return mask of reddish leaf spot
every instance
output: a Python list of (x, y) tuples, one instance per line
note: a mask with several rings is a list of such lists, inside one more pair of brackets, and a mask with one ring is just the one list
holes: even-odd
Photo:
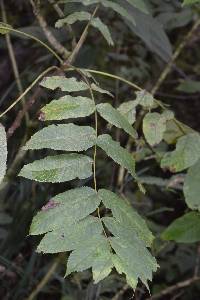
[(47, 210), (52, 209), (60, 205), (60, 204), (51, 199), (52, 200), (49, 200), (47, 204), (43, 206), (41, 210), (44, 211), (49, 211)]

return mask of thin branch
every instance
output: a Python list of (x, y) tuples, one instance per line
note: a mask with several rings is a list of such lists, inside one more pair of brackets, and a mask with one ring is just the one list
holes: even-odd
[(5, 25), (0, 24), (0, 29), (3, 29), (8, 31), (9, 29), (9, 33), (17, 33), (33, 40), (37, 42), (47, 49), (53, 56), (55, 56), (58, 61), (59, 61), (62, 65), (63, 61), (55, 51), (45, 43), (36, 37), (32, 35), (22, 31), (9, 27), (8, 27)]
[(53, 67), (50, 67), (41, 73), (31, 84), (11, 105), (3, 112), (0, 115), (0, 119), (3, 116), (15, 106), (35, 85), (39, 80), (52, 70), (54, 69), (58, 69), (59, 68), (55, 66), (51, 66)]
[[(65, 15), (59, 5), (60, 4), (55, 3), (54, 0), (49, 0), (49, 2), (53, 7), (57, 13), (60, 18), (64, 18), (65, 16)], [(67, 31), (69, 32), (72, 38), (72, 46), (75, 47), (76, 43), (76, 38), (72, 28), (71, 25), (67, 24), (66, 25)]]
[(200, 20), (198, 18), (197, 21), (196, 21), (191, 29), (179, 45), (173, 55), (169, 63), (168, 63), (159, 77), (159, 78), (151, 92), (153, 94), (155, 94), (159, 89), (162, 84), (170, 72), (172, 68), (174, 63), (181, 53), (183, 49), (184, 49), (188, 42), (191, 38), (196, 30), (200, 24)]
[[(14, 75), (19, 93), (19, 95), (23, 93), (23, 87), (20, 78), (18, 67), (14, 51), (11, 40), (9, 32), (6, 35), (6, 42), (10, 59)], [(4, 4), (4, 0), (1, 0), (1, 2), (2, 18), (3, 22), (7, 24), (7, 18), (5, 6)], [(27, 113), (25, 113), (26, 124), (27, 123), (29, 118)], [(23, 108), (25, 104), (25, 97), (22, 98)]]
[(111, 300), (119, 300), (122, 295), (123, 297), (123, 294), (131, 287), (127, 284), (126, 283), (123, 287)]
[(167, 288), (147, 299), (148, 300), (156, 300), (162, 297), (172, 293), (173, 292), (179, 289), (184, 288), (185, 288), (198, 281), (200, 281), (200, 277), (193, 277), (193, 278), (180, 282)]
[(97, 12), (98, 11), (99, 5), (97, 5), (92, 15), (81, 36), (73, 51), (70, 56), (66, 62), (66, 65), (71, 64), (73, 63), (82, 46), (86, 39), (88, 32), (88, 30), (91, 24), (92, 19), (93, 19)]
[(34, 0), (29, 0), (33, 8), (33, 11), (47, 39), (51, 45), (54, 49), (59, 54), (65, 59), (66, 59), (69, 57), (70, 53), (55, 37), (52, 33), (48, 28), (47, 22), (41, 14), (39, 10), (36, 6), (34, 2)]
[(34, 300), (35, 298), (38, 294), (44, 287), (49, 281), (52, 276), (56, 270), (60, 263), (60, 257), (56, 258), (50, 268), (46, 274), (39, 283), (35, 289), (30, 295), (27, 299), (28, 300)]

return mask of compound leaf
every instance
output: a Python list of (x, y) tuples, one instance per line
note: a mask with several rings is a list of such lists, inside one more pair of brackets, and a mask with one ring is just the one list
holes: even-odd
[(97, 110), (102, 117), (111, 124), (119, 128), (121, 128), (130, 135), (135, 138), (137, 137), (137, 134), (135, 130), (123, 115), (109, 103), (103, 103), (96, 106)]
[(63, 182), (72, 180), (76, 178), (83, 179), (90, 177), (92, 174), (92, 159), (86, 156), (80, 154), (74, 153), (69, 154), (65, 154), (52, 156), (49, 156), (43, 159), (35, 161), (34, 162), (24, 166), (21, 171), (19, 175), (25, 177), (29, 179), (34, 180), (41, 182), (53, 182), (51, 183), (59, 182)]
[(51, 125), (35, 133), (27, 143), (24, 148), (25, 150), (32, 149), (38, 149), (49, 148), (54, 150), (73, 151), (77, 151), (77, 152), (86, 150), (91, 147), (96, 143), (96, 135), (95, 131), (92, 127), (86, 126), (79, 126), (71, 123), (68, 124)]
[(42, 119), (46, 121), (47, 120), (61, 120), (65, 119), (74, 118), (85, 117), (90, 115), (95, 111), (95, 107), (94, 102), (90, 99), (86, 97), (73, 97), (69, 95), (68, 95), (56, 100), (52, 101), (44, 107), (43, 107), (41, 111), (42, 113)]

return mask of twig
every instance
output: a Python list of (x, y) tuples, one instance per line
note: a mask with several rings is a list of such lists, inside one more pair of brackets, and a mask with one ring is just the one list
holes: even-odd
[(47, 22), (46, 21), (42, 15), (40, 14), (39, 10), (36, 6), (34, 2), (34, 0), (29, 0), (33, 8), (33, 11), (47, 39), (51, 45), (57, 52), (59, 54), (65, 59), (66, 59), (69, 57), (70, 53), (55, 37), (52, 33), (48, 28)]
[[(20, 78), (18, 67), (16, 60), (16, 59), (13, 47), (11, 41), (10, 35), (9, 32), (6, 35), (6, 41), (9, 55), (13, 71), (17, 86), (19, 93), (19, 95), (23, 93), (23, 87)], [(7, 24), (7, 18), (6, 11), (4, 3), (4, 0), (1, 0), (1, 2), (2, 18), (3, 22)], [(27, 113), (25, 113), (26, 124), (27, 123), (28, 125), (28, 120), (29, 118)], [(22, 98), (23, 108), (25, 104), (25, 97)]]
[(41, 95), (42, 91), (41, 87), (37, 88), (26, 104), (24, 105), (22, 110), (19, 111), (14, 121), (7, 131), (7, 139), (9, 139), (20, 126), (24, 115), (28, 112), (35, 102)]
[(42, 279), (35, 289), (30, 295), (27, 299), (28, 300), (34, 300), (34, 299), (37, 295), (43, 288), (48, 282), (57, 268), (60, 262), (60, 257), (56, 258), (55, 260), (46, 274)]
[(15, 101), (3, 112), (0, 115), (0, 119), (3, 116), (15, 106), (35, 85), (36, 83), (48, 73), (52, 70), (54, 69), (58, 69), (59, 68), (55, 66), (51, 66), (53, 67), (50, 67), (41, 73), (31, 84)]
[[(60, 4), (55, 3), (54, 0), (49, 0), (49, 3), (52, 4), (53, 7), (57, 13), (60, 18), (64, 18), (65, 16), (65, 15), (61, 9), (59, 5)], [(72, 25), (66, 24), (67, 28), (67, 30), (70, 34), (72, 38), (72, 46), (75, 47), (76, 43), (76, 38), (71, 26)]]
[(151, 92), (153, 94), (155, 94), (159, 89), (162, 84), (170, 72), (172, 68), (174, 63), (181, 53), (183, 49), (184, 49), (188, 42), (191, 38), (193, 34), (200, 24), (200, 20), (198, 19), (194, 24), (190, 31), (188, 33), (183, 40), (179, 45), (173, 55), (169, 63), (168, 63), (159, 77), (159, 78)]
[(83, 44), (84, 43), (87, 36), (89, 27), (93, 18), (96, 14), (97, 11), (99, 7), (99, 5), (97, 5), (92, 15), (81, 36), (73, 51), (70, 56), (66, 62), (66, 65), (71, 64), (73, 63)]
[(123, 286), (123, 288), (110, 300), (118, 300), (122, 295), (123, 297), (123, 294), (131, 287), (127, 284)]
[(148, 300), (155, 300), (172, 293), (173, 292), (179, 289), (184, 288), (185, 288), (198, 281), (200, 281), (200, 277), (193, 277), (193, 278), (180, 282), (165, 289), (159, 293), (158, 293), (147, 299)]

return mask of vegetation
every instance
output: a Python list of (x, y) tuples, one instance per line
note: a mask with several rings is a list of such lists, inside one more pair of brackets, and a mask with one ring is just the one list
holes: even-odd
[(199, 198), (200, 162), (200, 141), (198, 117), (200, 85), (199, 77), (199, 53), (198, 49), (200, 21), (199, 14), (199, 0), (170, 1), (146, 0), (75, 0), (47, 1), (33, 0), (16, 2), (0, 0), (2, 20), (0, 24), (2, 62), (0, 68), (2, 83), (1, 89), (0, 160), (0, 237), (1, 241), (0, 270), (1, 282), (0, 295), (2, 299), (60, 299), (64, 300), (89, 299), (113, 300), (124, 299), (198, 299), (200, 295), (199, 281), (200, 251), (200, 202)]

